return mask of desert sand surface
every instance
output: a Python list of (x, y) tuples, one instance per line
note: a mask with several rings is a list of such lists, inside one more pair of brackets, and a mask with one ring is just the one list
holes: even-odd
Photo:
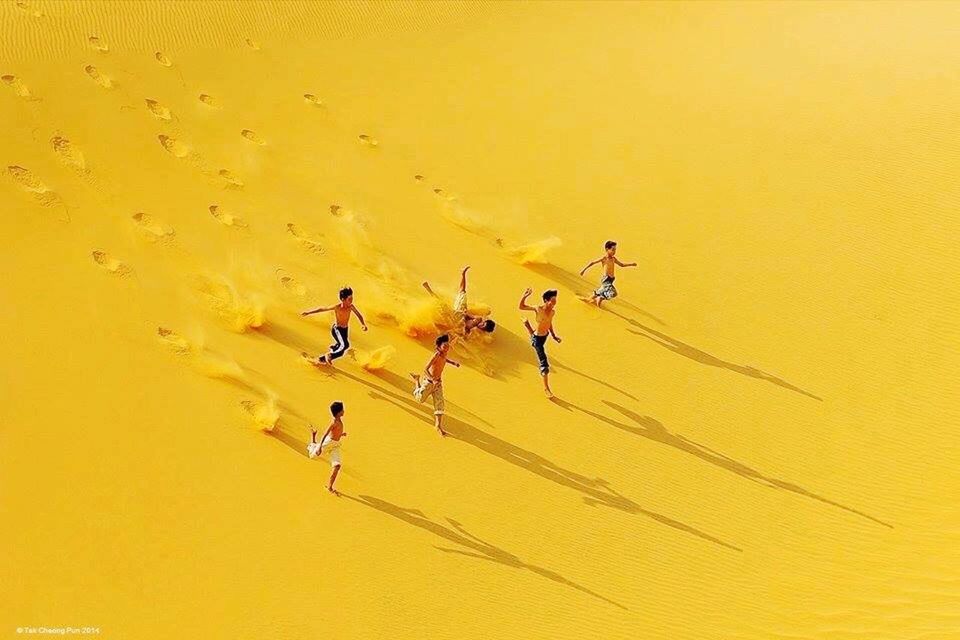
[[(103, 638), (547, 638), (935, 640), (960, 637), (960, 527), (957, 422), (960, 201), (960, 3), (457, 3), (135, 2), (4, 0), (0, 5), (0, 269), (0, 385), (0, 637), (19, 637), (17, 627), (96, 627)], [(468, 263), (472, 308), (491, 311), (498, 330), (453, 346), (464, 366), (445, 371), (448, 438), (433, 431), (430, 406), (414, 402), (408, 375), (428, 361), (441, 315), (419, 283), (427, 279), (448, 301)], [(552, 402), (545, 398), (516, 303), (525, 287), (559, 289)], [(308, 365), (300, 353), (319, 354), (330, 344), (329, 315), (300, 317), (302, 309), (332, 304), (348, 284), (371, 330), (352, 329), (353, 352), (328, 370)], [(339, 498), (326, 493), (329, 462), (306, 457), (310, 423), (326, 429), (333, 400), (347, 403)], [(599, 270), (577, 275), (610, 238), (637, 268), (618, 271), (620, 297), (598, 310), (576, 299), (596, 286)]]

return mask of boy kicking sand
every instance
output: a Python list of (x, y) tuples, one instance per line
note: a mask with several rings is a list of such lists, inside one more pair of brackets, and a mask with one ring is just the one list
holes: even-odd
[[(467, 313), (467, 290), (466, 275), (471, 266), (466, 266), (462, 269), (458, 293), (454, 301), (453, 309), (458, 329), (462, 326), (464, 335), (468, 335), (473, 329), (479, 329), (485, 332), (493, 332), (496, 325), (493, 320), (478, 316), (472, 316)], [(439, 299), (439, 296), (432, 289), (429, 283), (425, 281), (421, 284), (432, 296)]]
[(542, 377), (545, 393), (548, 398), (554, 397), (549, 385), (549, 364), (545, 348), (546, 341), (549, 335), (558, 343), (563, 340), (556, 334), (553, 325), (558, 294), (557, 290), (547, 290), (542, 296), (543, 304), (537, 307), (531, 307), (526, 302), (528, 298), (533, 292), (531, 288), (526, 288), (518, 306), (520, 310), (535, 312), (536, 328), (535, 331), (528, 319), (523, 318), (523, 324), (531, 338), (531, 343), (538, 357), (539, 363), (539, 369)]
[(624, 263), (616, 258), (617, 245), (616, 241), (607, 241), (604, 246), (605, 250), (605, 255), (588, 263), (580, 272), (581, 277), (591, 267), (596, 264), (602, 264), (604, 269), (599, 288), (593, 292), (592, 297), (581, 296), (582, 300), (591, 304), (596, 304), (599, 308), (603, 300), (610, 300), (619, 295), (614, 285), (616, 266), (627, 267), (635, 267), (638, 263)]
[(351, 314), (356, 314), (364, 332), (368, 330), (363, 317), (359, 311), (353, 304), (353, 290), (348, 286), (339, 291), (339, 303), (329, 307), (322, 307), (302, 312), (301, 316), (308, 316), (319, 312), (334, 311), (335, 318), (331, 331), (334, 341), (328, 353), (319, 356), (315, 361), (319, 364), (332, 364), (333, 360), (343, 356), (346, 352), (350, 345), (348, 336), (349, 322)]
[(435, 339), (436, 351), (426, 366), (424, 376), (414, 373), (410, 374), (416, 384), (412, 394), (416, 400), (422, 404), (428, 397), (432, 397), (434, 407), (435, 427), (441, 436), (445, 436), (446, 432), (442, 428), (442, 421), (445, 406), (441, 376), (446, 363), (456, 367), (461, 364), (447, 358), (450, 347), (450, 338), (446, 333)]
[(342, 462), (340, 449), (341, 445), (340, 439), (347, 436), (342, 420), (345, 411), (343, 402), (336, 401), (331, 404), (330, 409), (333, 416), (333, 420), (318, 444), (316, 437), (318, 432), (311, 424), (311, 442), (306, 446), (309, 458), (317, 458), (322, 452), (329, 453), (332, 470), (328, 485), (328, 491), (336, 496), (341, 494), (333, 487), (340, 470)]

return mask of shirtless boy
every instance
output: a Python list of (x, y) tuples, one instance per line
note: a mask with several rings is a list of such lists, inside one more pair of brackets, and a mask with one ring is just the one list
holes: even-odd
[(605, 255), (588, 263), (580, 272), (581, 277), (591, 267), (596, 264), (601, 264), (604, 269), (599, 288), (589, 297), (584, 296), (580, 298), (591, 304), (596, 304), (599, 308), (603, 300), (610, 300), (616, 297), (618, 293), (614, 285), (616, 266), (627, 267), (635, 267), (638, 263), (624, 263), (616, 258), (617, 245), (616, 241), (606, 241), (605, 246)]
[(345, 411), (343, 402), (337, 401), (331, 404), (330, 409), (333, 416), (333, 420), (318, 444), (316, 437), (318, 432), (311, 424), (311, 443), (307, 445), (308, 457), (313, 458), (318, 457), (321, 452), (329, 453), (332, 471), (328, 484), (328, 491), (336, 496), (340, 494), (333, 486), (340, 470), (342, 462), (340, 449), (341, 445), (340, 439), (347, 436), (342, 420)]
[(441, 436), (445, 436), (446, 432), (442, 428), (442, 419), (445, 407), (442, 383), (442, 374), (445, 364), (449, 363), (453, 366), (460, 367), (459, 363), (449, 359), (450, 339), (446, 333), (435, 339), (436, 351), (426, 366), (423, 375), (414, 373), (410, 374), (416, 384), (412, 394), (418, 402), (424, 402), (428, 397), (432, 397), (434, 407), (435, 427)]
[(308, 316), (319, 312), (334, 311), (335, 318), (331, 331), (334, 341), (328, 353), (319, 356), (315, 362), (321, 364), (332, 364), (333, 360), (343, 356), (346, 352), (350, 345), (348, 335), (349, 322), (351, 314), (356, 314), (363, 331), (368, 330), (363, 317), (359, 311), (353, 304), (353, 290), (348, 286), (339, 291), (340, 303), (327, 307), (320, 307), (302, 312), (301, 316)]
[[(488, 333), (494, 331), (496, 325), (493, 320), (478, 316), (472, 316), (467, 313), (467, 292), (466, 275), (471, 266), (466, 266), (462, 269), (458, 293), (454, 301), (453, 309), (457, 324), (457, 329), (462, 325), (464, 335), (468, 335), (473, 329), (479, 329)], [(421, 284), (433, 297), (438, 298), (440, 297), (433, 291), (429, 283), (425, 281)]]
[(519, 304), (519, 310), (535, 312), (536, 328), (535, 330), (528, 319), (523, 319), (523, 323), (531, 338), (531, 343), (538, 357), (539, 363), (539, 369), (542, 377), (545, 395), (552, 399), (553, 395), (549, 385), (549, 364), (545, 350), (546, 341), (549, 335), (559, 344), (562, 340), (555, 332), (553, 324), (558, 294), (557, 290), (548, 290), (542, 295), (543, 304), (536, 307), (529, 306), (526, 301), (533, 292), (531, 288), (527, 288), (522, 297)]

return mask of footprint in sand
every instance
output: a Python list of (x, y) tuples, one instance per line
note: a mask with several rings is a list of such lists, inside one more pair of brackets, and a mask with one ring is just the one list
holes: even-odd
[(208, 276), (202, 275), (196, 277), (195, 288), (198, 295), (207, 308), (232, 330), (238, 333), (243, 333), (261, 327), (267, 322), (264, 303), (257, 294), (251, 294), (240, 291), (230, 280), (222, 276)]
[(159, 219), (144, 212), (138, 212), (132, 216), (137, 231), (147, 240), (153, 242), (167, 242), (173, 239), (175, 235), (175, 230), (171, 227), (162, 223)]
[(0, 76), (0, 79), (14, 91), (16, 95), (27, 100), (37, 100), (37, 98), (33, 97), (29, 90), (26, 86), (20, 79), (13, 75), (6, 75)]
[(214, 108), (218, 107), (218, 103), (211, 95), (202, 93), (198, 95), (198, 100), (204, 104), (210, 107)]
[(321, 243), (318, 238), (309, 235), (296, 225), (292, 223), (287, 223), (287, 232), (295, 239), (300, 246), (309, 251), (316, 253), (323, 253), (324, 250)]
[(233, 214), (226, 211), (219, 205), (209, 205), (209, 210), (214, 219), (225, 226), (236, 228), (246, 228), (247, 226), (246, 222)]
[(231, 172), (226, 169), (220, 169), (217, 174), (226, 182), (229, 187), (236, 188), (244, 188), (244, 183)]
[(115, 86), (113, 80), (99, 71), (94, 65), (87, 65), (83, 68), (86, 74), (100, 86), (107, 89), (111, 89)]
[(422, 182), (425, 180), (425, 176), (421, 175), (422, 174), (418, 174), (414, 176), (414, 180), (418, 182)]
[(160, 341), (172, 351), (178, 355), (185, 356), (193, 354), (197, 351), (197, 347), (191, 342), (174, 331), (163, 327), (158, 327), (157, 333)]
[(98, 36), (93, 35), (88, 38), (88, 42), (93, 49), (102, 53), (105, 53), (109, 51), (109, 48), (105, 41)]
[(84, 175), (88, 173), (85, 158), (81, 151), (66, 138), (60, 135), (55, 135), (49, 140), (58, 158), (61, 162), (80, 174)]
[(358, 136), (359, 143), (363, 145), (371, 148), (375, 148), (379, 145), (379, 141), (375, 138), (365, 134), (363, 134)]
[(157, 101), (150, 99), (146, 99), (145, 102), (148, 109), (152, 115), (161, 120), (168, 121), (172, 120), (172, 115), (169, 109)]
[(281, 415), (275, 397), (271, 396), (264, 401), (243, 400), (239, 403), (241, 407), (251, 418), (255, 426), (265, 431), (271, 431), (279, 424)]
[(340, 205), (332, 204), (329, 208), (330, 212), (333, 216), (340, 217), (345, 213), (344, 209)]
[(323, 101), (316, 96), (308, 93), (303, 95), (306, 102), (315, 106), (321, 107), (324, 106)]
[(172, 61), (166, 55), (159, 51), (156, 51), (154, 55), (156, 62), (161, 65), (168, 68), (172, 66)]
[(39, 9), (35, 9), (30, 6), (30, 4), (23, 0), (17, 0), (15, 5), (18, 9), (27, 13), (37, 18), (43, 17), (44, 13)]
[(95, 263), (110, 274), (120, 277), (129, 276), (132, 272), (132, 268), (128, 265), (100, 250), (92, 251), (92, 256)]
[(247, 140), (255, 144), (262, 146), (266, 145), (266, 142), (253, 131), (248, 129), (241, 130), (241, 136)]
[(259, 42), (250, 38), (246, 38), (245, 41), (246, 45), (250, 48), (257, 51), (261, 50), (261, 46)]
[[(59, 195), (45, 184), (34, 174), (26, 168), (16, 165), (11, 165), (7, 167), (7, 174), (24, 190), (31, 194), (36, 201), (43, 207), (65, 206)], [(66, 221), (69, 222), (69, 213), (68, 211)]]
[(276, 271), (277, 278), (281, 285), (286, 290), (297, 297), (304, 297), (307, 292), (306, 286), (301, 283), (283, 269), (279, 267)]
[(159, 135), (158, 139), (160, 143), (166, 151), (178, 158), (186, 158), (190, 153), (190, 147), (174, 138), (164, 135)]
[(444, 190), (440, 188), (435, 188), (431, 191), (439, 198), (448, 202), (453, 202), (457, 200), (456, 196), (450, 194)]

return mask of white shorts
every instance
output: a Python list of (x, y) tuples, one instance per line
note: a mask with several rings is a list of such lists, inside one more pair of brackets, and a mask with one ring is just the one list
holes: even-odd
[(341, 451), (341, 445), (339, 441), (327, 439), (320, 443), (310, 442), (307, 446), (308, 457), (315, 458), (321, 455), (321, 453), (328, 453), (332, 467), (341, 466), (342, 462)]
[(430, 380), (424, 377), (420, 379), (420, 384), (416, 386), (413, 393), (414, 397), (418, 402), (423, 403), (428, 397), (432, 399), (434, 407), (434, 415), (443, 415), (445, 410), (445, 404), (443, 392), (442, 382)]
[(466, 292), (460, 291), (457, 295), (454, 300), (453, 307), (454, 313), (458, 315), (461, 319), (467, 312), (467, 305)]

